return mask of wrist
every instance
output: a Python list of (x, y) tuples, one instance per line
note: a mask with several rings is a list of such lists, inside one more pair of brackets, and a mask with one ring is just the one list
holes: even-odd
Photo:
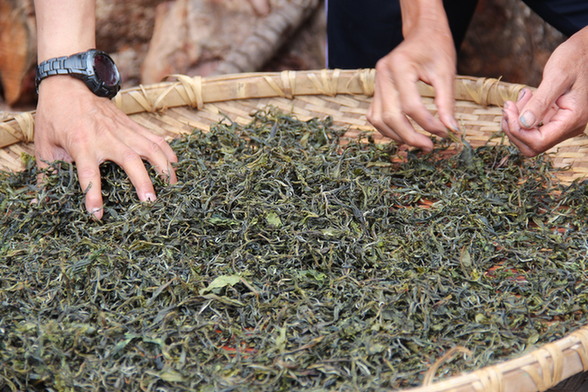
[(432, 31), (432, 34), (439, 35), (447, 35), (451, 36), (450, 30), (442, 0), (401, 0), (401, 10), (403, 35), (405, 38), (417, 31), (423, 30)]
[(69, 75), (57, 75), (45, 79), (39, 84), (38, 91), (39, 99), (59, 95), (68, 95), (87, 94), (94, 95), (87, 87), (84, 82), (78, 79), (70, 77)]

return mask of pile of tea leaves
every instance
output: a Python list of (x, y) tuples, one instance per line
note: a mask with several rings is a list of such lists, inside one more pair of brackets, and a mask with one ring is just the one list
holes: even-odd
[(500, 362), (559, 338), (588, 323), (587, 228), (588, 190), (587, 185), (557, 186), (549, 162), (544, 158), (525, 159), (509, 146), (463, 147), (458, 154), (448, 154), (444, 144), (431, 154), (410, 153), (402, 157), (394, 144), (375, 144), (367, 136), (341, 144), (342, 133), (331, 126), (330, 119), (303, 121), (269, 108), (256, 114), (249, 125), (241, 126), (225, 119), (206, 134), (198, 132), (172, 142), (179, 159), (176, 186), (157, 180), (158, 200), (140, 204), (126, 175), (116, 165), (103, 164), (105, 215), (101, 222), (86, 215), (74, 168), (64, 162), (47, 178), (48, 187), (37, 187), (35, 167), (17, 174), (2, 173), (0, 181), (0, 391), (42, 390), (59, 391), (123, 390), (128, 391), (288, 391), (307, 390), (372, 391), (417, 386), (435, 362), (455, 346), (471, 351), (445, 360), (436, 375), (441, 378)]

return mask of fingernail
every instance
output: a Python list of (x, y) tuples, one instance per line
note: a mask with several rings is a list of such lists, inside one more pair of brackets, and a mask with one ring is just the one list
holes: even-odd
[(156, 200), (156, 195), (152, 193), (146, 193), (145, 196), (145, 201), (147, 201), (151, 202)]
[(519, 102), (523, 99), (527, 92), (527, 90), (526, 89), (522, 89), (519, 93), (518, 97), (517, 102)]
[(98, 208), (93, 208), (93, 209), (89, 211), (90, 215), (95, 219), (100, 219), (100, 215), (99, 214), (102, 210), (102, 208), (100, 207)]
[(522, 125), (526, 128), (530, 128), (534, 125), (535, 121), (535, 117), (534, 114), (529, 111), (525, 111), (520, 117), (519, 120)]
[(459, 134), (460, 130), (459, 126), (455, 120), (451, 120), (453, 121), (450, 124), (451, 128), (454, 132), (458, 132)]

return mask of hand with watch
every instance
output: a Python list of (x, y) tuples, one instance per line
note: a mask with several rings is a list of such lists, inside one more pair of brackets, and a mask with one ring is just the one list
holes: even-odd
[(97, 220), (103, 217), (103, 199), (101, 189), (100, 165), (107, 160), (120, 166), (128, 174), (140, 201), (156, 200), (156, 194), (144, 161), (148, 161), (157, 173), (173, 183), (177, 181), (173, 165), (178, 159), (165, 140), (133, 121), (108, 99), (117, 93), (120, 87), (120, 76), (113, 61), (106, 53), (91, 49), (96, 47), (95, 36), (96, 25), (95, 10), (95, 0), (35, 0), (35, 13), (37, 25), (37, 55), (39, 63), (37, 82), (38, 99), (35, 123), (35, 155), (39, 168), (47, 167), (50, 162), (58, 160), (75, 162), (80, 186), (84, 193), (86, 210)]
[(39, 97), (35, 130), (35, 146), (37, 162), (42, 167), (55, 160), (62, 160), (76, 163), (80, 185), (85, 193), (86, 210), (97, 219), (101, 219), (103, 215), (100, 172), (99, 165), (106, 161), (112, 161), (122, 167), (128, 175), (141, 201), (152, 201), (156, 199), (154, 188), (143, 161), (147, 159), (171, 184), (177, 181), (172, 164), (177, 161), (175, 154), (163, 138), (155, 135), (133, 121), (116, 107), (110, 100), (120, 90), (120, 75), (113, 60), (106, 53), (93, 49), (79, 53), (47, 59), (38, 65), (36, 81)]

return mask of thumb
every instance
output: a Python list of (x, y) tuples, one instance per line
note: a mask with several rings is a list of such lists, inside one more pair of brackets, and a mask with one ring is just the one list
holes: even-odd
[(528, 129), (535, 128), (541, 123), (548, 112), (556, 102), (565, 92), (569, 88), (567, 81), (557, 76), (555, 76), (550, 78), (544, 77), (540, 85), (520, 111), (521, 114), (519, 119), (520, 127)]

